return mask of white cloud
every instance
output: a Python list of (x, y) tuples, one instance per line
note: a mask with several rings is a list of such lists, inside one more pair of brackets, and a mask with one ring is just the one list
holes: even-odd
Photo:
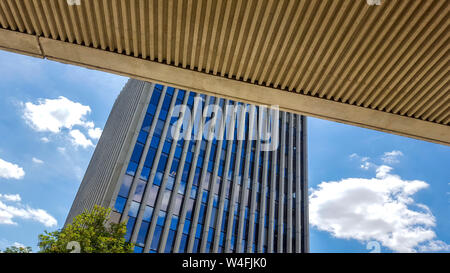
[[(14, 205), (8, 205), (0, 201), (0, 224), (13, 225), (17, 225), (17, 222), (13, 221), (17, 218), (28, 220), (36, 221), (42, 224), (47, 227), (52, 227), (57, 225), (57, 220), (47, 212), (42, 209), (35, 209), (28, 206), (25, 206), (19, 203)], [(7, 195), (10, 196), (19, 196), (17, 202), (20, 202), (21, 199), (19, 195)]]
[(362, 157), (355, 153), (353, 153), (348, 157), (353, 160), (353, 159), (357, 159), (361, 162), (360, 167), (361, 169), (368, 170), (373, 167), (376, 167), (376, 165), (368, 160), (370, 160), (370, 157)]
[(72, 138), (71, 140), (72, 140), (73, 145), (77, 146), (81, 146), (84, 148), (91, 147), (89, 146), (94, 146), (91, 140), (87, 139), (85, 135), (81, 132), (79, 130), (75, 129), (76, 130), (71, 130), (70, 133), (69, 133)]
[(20, 179), (24, 177), (25, 173), (23, 169), (17, 165), (6, 161), (0, 158), (0, 178), (11, 179)]
[(437, 252), (446, 251), (446, 252), (450, 251), (450, 245), (442, 241), (438, 240), (433, 240), (435, 241), (431, 241), (427, 244), (419, 247), (419, 251), (422, 252)]
[(361, 168), (365, 170), (367, 170), (371, 167), (371, 163), (367, 161), (365, 162), (364, 162), (360, 165), (360, 169)]
[(55, 133), (60, 132), (62, 128), (66, 128), (71, 129), (74, 125), (89, 126), (89, 122), (85, 121), (85, 116), (91, 112), (91, 108), (76, 102), (74, 102), (62, 96), (56, 99), (50, 99), (40, 100), (37, 105), (30, 102), (25, 103), (24, 116), (25, 119), (31, 127), (38, 131), (49, 131)]
[(102, 129), (97, 127), (98, 128), (93, 129), (89, 129), (88, 132), (89, 136), (93, 139), (99, 139), (102, 133)]
[(14, 242), (13, 245), (14, 246), (20, 248), (25, 248), (27, 247), (23, 244), (18, 242)]
[(38, 164), (42, 164), (45, 162), (37, 158), (33, 157), (32, 160), (34, 163)]
[(21, 198), (19, 194), (0, 194), (0, 200), (2, 200), (14, 202), (20, 202), (21, 200)]
[[(436, 235), (432, 228), (436, 225), (435, 219), (428, 207), (422, 204), (416, 204), (411, 195), (429, 186), (426, 182), (418, 180), (404, 180), (400, 176), (391, 174), (392, 168), (383, 164), (376, 171), (376, 177), (371, 179), (357, 178), (348, 178), (338, 181), (322, 182), (316, 189), (312, 189), (310, 196), (310, 223), (320, 230), (327, 231), (337, 238), (354, 239), (364, 242), (375, 240), (379, 242), (384, 246), (398, 252), (414, 252), (426, 249), (433, 249), (442, 248), (442, 244), (434, 240)], [(417, 208), (413, 211), (412, 207)]]
[(387, 164), (391, 164), (398, 163), (399, 161), (398, 157), (403, 156), (403, 154), (402, 152), (397, 150), (394, 150), (390, 152), (385, 152), (381, 159), (382, 159), (383, 162)]
[[(71, 142), (75, 146), (81, 146), (85, 148), (93, 145), (91, 140), (87, 139), (84, 133), (83, 133), (78, 129), (73, 129), (74, 126), (79, 126), (85, 129), (90, 138), (97, 139), (100, 137), (102, 131), (100, 128), (96, 128), (94, 122), (87, 120), (86, 116), (92, 111), (90, 107), (77, 102), (72, 101), (62, 96), (61, 96), (56, 99), (40, 99), (37, 104), (35, 104), (28, 102), (24, 104), (24, 114), (23, 116), (26, 121), (34, 130), (38, 131), (55, 133), (55, 134), (63, 132), (63, 129), (68, 129)], [(40, 140), (45, 143), (50, 141), (48, 137), (42, 137)]]
[(379, 178), (383, 178), (387, 177), (392, 169), (392, 167), (385, 165), (380, 165), (376, 170), (376, 177)]
[(64, 147), (57, 147), (57, 150), (62, 154), (64, 154), (66, 152), (66, 148)]

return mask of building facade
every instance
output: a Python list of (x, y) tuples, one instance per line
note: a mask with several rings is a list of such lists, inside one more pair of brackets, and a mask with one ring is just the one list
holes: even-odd
[(127, 227), (126, 239), (135, 243), (135, 252), (207, 252), (287, 253), (294, 252), (308, 252), (308, 211), (306, 145), (306, 118), (300, 115), (280, 111), (275, 107), (261, 107), (151, 83), (130, 79), (116, 100), (68, 216), (66, 223), (70, 223), (75, 216), (96, 204), (113, 208), (111, 220), (126, 223)]

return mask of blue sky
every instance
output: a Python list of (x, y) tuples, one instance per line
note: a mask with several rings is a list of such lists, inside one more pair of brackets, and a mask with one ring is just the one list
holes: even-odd
[[(309, 182), (312, 209), (310, 235), (311, 252), (370, 252), (366, 248), (368, 242), (379, 244), (382, 252), (405, 251), (449, 251), (450, 235), (449, 207), (450, 197), (450, 148), (445, 146), (313, 118), (308, 118)], [(99, 131), (103, 128), (114, 101), (127, 79), (119, 76), (46, 60), (0, 51), (0, 136), (0, 249), (17, 243), (30, 246), (37, 250), (37, 236), (45, 230), (54, 230), (62, 227), (97, 141)], [(346, 206), (335, 206), (344, 199)], [(343, 215), (336, 220), (335, 215)]]

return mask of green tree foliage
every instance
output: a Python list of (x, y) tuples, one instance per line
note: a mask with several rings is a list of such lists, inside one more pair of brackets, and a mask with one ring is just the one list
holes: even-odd
[(30, 247), (10, 246), (12, 247), (7, 247), (3, 253), (30, 253), (32, 252), (32, 248)]
[(68, 224), (61, 230), (50, 232), (45, 231), (44, 234), (39, 235), (39, 242), (40, 252), (47, 253), (65, 253), (70, 252), (93, 253), (131, 253), (133, 250), (133, 245), (126, 242), (124, 237), (126, 233), (126, 225), (123, 223), (110, 223), (109, 220), (111, 209), (104, 208), (100, 206), (95, 206), (92, 211), (85, 210), (83, 213), (75, 217), (72, 224)]

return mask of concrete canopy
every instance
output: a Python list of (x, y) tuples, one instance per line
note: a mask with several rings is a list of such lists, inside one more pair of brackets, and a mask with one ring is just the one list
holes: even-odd
[(0, 0), (0, 49), (106, 71), (142, 80), (157, 82), (181, 88), (256, 104), (277, 105), (284, 110), (443, 144), (450, 145), (449, 38), (449, 6), (447, 0), (399, 0), (381, 1), (381, 5), (369, 5), (367, 1), (279, 0), (256, 0), (252, 1), (228, 0), (36, 0)]

